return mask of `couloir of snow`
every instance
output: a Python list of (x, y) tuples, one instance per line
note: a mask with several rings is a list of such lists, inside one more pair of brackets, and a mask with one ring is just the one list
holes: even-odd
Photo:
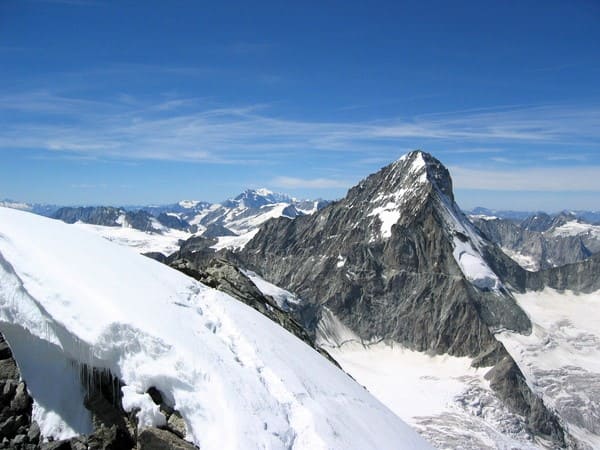
[(449, 232), (453, 235), (453, 243), (454, 245), (453, 256), (466, 278), (475, 286), (481, 289), (497, 291), (502, 287), (502, 283), (496, 274), (492, 270), (481, 255), (481, 250), (486, 244), (472, 223), (466, 217), (454, 202), (449, 198), (440, 192), (437, 192), (441, 207), (440, 209)]
[(152, 385), (161, 391), (168, 402), (182, 413), (188, 430), (187, 437), (204, 449), (275, 448), (307, 449), (430, 448), (429, 444), (353, 380), (299, 340), (257, 312), (225, 294), (209, 288), (184, 275), (124, 247), (117, 246), (83, 228), (10, 209), (0, 208), (0, 329), (9, 342), (35, 401), (35, 416), (46, 434), (62, 437), (91, 430), (90, 417), (82, 406), (84, 392), (78, 377), (81, 364), (108, 369), (124, 382), (123, 406), (139, 408), (140, 424), (159, 424), (163, 419), (146, 392)]
[(516, 293), (515, 297), (519, 305), (529, 316), (533, 324), (533, 331), (529, 336), (506, 331), (498, 336), (520, 367), (532, 388), (542, 396), (546, 404), (557, 410), (562, 420), (566, 422), (569, 432), (593, 449), (600, 448), (600, 329), (598, 325), (600, 316), (600, 291), (586, 294), (579, 294), (569, 291), (559, 291), (548, 288), (537, 292), (532, 291), (521, 294)]

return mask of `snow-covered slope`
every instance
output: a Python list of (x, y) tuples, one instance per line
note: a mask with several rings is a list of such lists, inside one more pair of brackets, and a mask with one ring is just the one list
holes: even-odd
[(299, 340), (247, 306), (135, 252), (113, 244), (83, 229), (16, 210), (0, 208), (0, 328), (10, 344), (35, 402), (35, 416), (46, 434), (62, 436), (89, 431), (91, 425), (81, 402), (84, 392), (78, 377), (81, 364), (108, 369), (127, 385), (123, 390), (123, 406), (140, 408), (138, 416), (141, 425), (160, 424), (164, 419), (146, 392), (152, 385), (161, 391), (167, 400), (183, 414), (189, 438), (203, 449), (275, 448), (298, 449), (345, 449), (430, 448), (428, 444), (364, 389)]

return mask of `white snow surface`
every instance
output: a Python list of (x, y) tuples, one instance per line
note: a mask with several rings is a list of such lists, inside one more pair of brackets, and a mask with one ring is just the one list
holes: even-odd
[(559, 236), (566, 237), (570, 236), (589, 235), (596, 238), (600, 237), (600, 226), (586, 223), (581, 223), (575, 220), (573, 220), (551, 230), (550, 234), (554, 236)]
[(387, 238), (391, 237), (391, 229), (393, 225), (397, 223), (400, 218), (401, 214), (399, 208), (400, 205), (395, 202), (388, 202), (386, 205), (373, 209), (373, 211), (368, 214), (370, 216), (377, 215), (381, 223), (380, 233), (383, 238)]
[(100, 236), (119, 245), (132, 248), (140, 253), (155, 252), (159, 252), (168, 255), (180, 249), (179, 248), (178, 242), (189, 238), (193, 235), (185, 231), (163, 228), (165, 230), (160, 233), (142, 231), (127, 226), (115, 227), (95, 225), (78, 222), (72, 225), (73, 226), (91, 231)]
[(559, 291), (548, 288), (537, 292), (513, 293), (520, 307), (529, 315), (533, 325), (532, 333), (528, 336), (506, 331), (497, 336), (518, 364), (534, 391), (542, 395), (545, 403), (557, 410), (573, 435), (593, 449), (600, 448), (600, 330), (598, 326), (600, 315), (600, 291), (587, 294), (577, 294), (570, 291)]
[(472, 368), (472, 358), (443, 355), (432, 355), (407, 349), (400, 344), (375, 338), (370, 341), (363, 340), (347, 327), (329, 310), (329, 309), (325, 308), (317, 329), (317, 344), (325, 348), (346, 371), (401, 418), (415, 428), (439, 449), (455, 450), (510, 449), (541, 449), (523, 429), (514, 424), (523, 420), (508, 410), (501, 400), (497, 398), (484, 377), (489, 368)]
[(475, 250), (469, 242), (466, 242), (455, 236), (453, 239), (454, 243), (453, 255), (466, 278), (474, 285), (482, 289), (494, 290), (499, 288), (500, 282), (496, 274), (491, 269), (481, 256), (479, 252)]
[(15, 210), (0, 208), (0, 327), (9, 342), (35, 401), (36, 416), (45, 433), (61, 437), (90, 430), (90, 423), (81, 402), (84, 393), (78, 381), (78, 366), (85, 364), (108, 369), (125, 383), (123, 405), (139, 407), (141, 424), (157, 424), (162, 420), (145, 393), (152, 385), (162, 392), (166, 400), (182, 413), (189, 433), (186, 437), (204, 449), (325, 449), (432, 448), (422, 438), (355, 382), (299, 340), (251, 308), (172, 269), (109, 242), (85, 229)]
[(260, 228), (256, 228), (250, 231), (238, 236), (219, 236), (217, 239), (217, 243), (211, 247), (217, 251), (226, 248), (234, 250), (240, 249), (244, 247), (258, 232)]
[(279, 307), (285, 310), (289, 309), (290, 304), (298, 304), (301, 300), (294, 294), (269, 282), (265, 280), (253, 271), (244, 270), (243, 272), (255, 285), (262, 294), (270, 296), (273, 298)]
[(449, 198), (440, 192), (438, 192), (442, 212), (446, 224), (453, 236), (453, 241), (454, 245), (453, 256), (466, 278), (475, 286), (481, 289), (486, 289), (498, 292), (502, 286), (502, 282), (481, 256), (481, 250), (486, 244), (472, 223), (464, 215), (455, 203)]
[(538, 271), (540, 265), (538, 261), (533, 257), (501, 246), (501, 250), (514, 261), (518, 264), (523, 268), (530, 271)]

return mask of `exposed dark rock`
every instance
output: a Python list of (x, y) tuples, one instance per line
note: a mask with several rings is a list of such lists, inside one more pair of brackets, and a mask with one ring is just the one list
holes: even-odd
[(111, 207), (62, 207), (54, 213), (53, 218), (72, 224), (79, 221), (91, 224), (107, 226), (117, 226), (117, 220), (124, 211), (119, 208)]
[(55, 441), (46, 443), (41, 445), (41, 450), (72, 450), (71, 444), (71, 440), (63, 440), (59, 441)]
[(181, 438), (185, 438), (187, 432), (187, 428), (184, 420), (179, 412), (173, 408), (173, 406), (166, 403), (163, 396), (159, 390), (154, 387), (150, 387), (147, 392), (155, 404), (159, 406), (160, 410), (166, 418), (167, 425), (163, 428)]
[(554, 442), (563, 448), (565, 444), (564, 432), (556, 417), (546, 408), (540, 398), (533, 394), (527, 384), (524, 376), (512, 358), (505, 351), (505, 355), (485, 376), (490, 382), (490, 386), (508, 406), (525, 417), (530, 431)]
[(215, 238), (221, 236), (236, 236), (236, 233), (230, 230), (221, 224), (214, 223), (208, 225), (206, 229), (201, 236), (205, 238)]
[(167, 256), (162, 253), (158, 252), (149, 252), (142, 254), (163, 264), (167, 262)]
[(20, 372), (9, 347), (2, 334), (0, 334), (0, 448), (25, 449), (34, 448), (39, 441), (39, 428), (36, 423), (32, 421), (32, 406), (33, 402), (27, 390), (25, 382), (21, 381)]
[(144, 210), (131, 211), (127, 211), (121, 208), (101, 206), (95, 207), (65, 207), (61, 208), (54, 213), (53, 218), (72, 224), (79, 221), (85, 223), (96, 225), (119, 227), (125, 225), (142, 231), (161, 232), (155, 228), (153, 221), (154, 217)]
[(174, 215), (165, 213), (160, 213), (157, 217), (158, 222), (163, 225), (169, 228), (181, 230), (189, 230), (191, 226), (188, 222)]
[(598, 253), (583, 261), (534, 273), (530, 272), (526, 273), (526, 288), (533, 290), (540, 290), (547, 286), (559, 290), (572, 290), (576, 292), (588, 293), (596, 291), (600, 289), (600, 257), (600, 253)]
[(0, 380), (18, 379), (18, 369), (15, 362), (13, 358), (8, 358), (6, 359), (0, 360)]
[(40, 440), (41, 434), (40, 428), (36, 422), (32, 422), (32, 423), (27, 434), (27, 438), (29, 442), (34, 444), (38, 444)]
[(154, 428), (147, 428), (140, 433), (139, 440), (139, 450), (194, 450), (198, 448), (190, 443), (165, 430)]

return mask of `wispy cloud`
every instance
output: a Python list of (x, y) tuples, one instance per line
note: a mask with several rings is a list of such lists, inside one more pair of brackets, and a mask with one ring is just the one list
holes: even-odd
[(551, 161), (577, 161), (581, 162), (586, 161), (589, 159), (589, 155), (585, 154), (581, 154), (573, 153), (571, 154), (553, 155), (549, 155), (545, 157), (546, 160)]
[(336, 188), (347, 188), (353, 184), (348, 181), (323, 178), (315, 178), (309, 179), (292, 177), (280, 176), (272, 180), (271, 184), (277, 187), (293, 189), (313, 189)]
[(170, 96), (151, 103), (124, 93), (111, 100), (100, 101), (47, 91), (0, 95), (0, 115), (4, 117), (0, 125), (0, 150), (36, 149), (113, 158), (197, 161), (215, 163), (240, 163), (257, 162), (310, 152), (355, 152), (357, 159), (365, 158), (367, 151), (381, 159), (389, 155), (397, 156), (399, 148), (411, 148), (432, 142), (443, 143), (458, 149), (449, 152), (497, 152), (497, 161), (502, 161), (501, 149), (504, 142), (534, 145), (562, 145), (575, 142), (583, 146), (595, 147), (600, 139), (600, 108), (578, 108), (561, 105), (539, 107), (487, 109), (416, 117), (412, 119), (387, 119), (378, 121), (350, 122), (294, 120), (270, 114), (269, 105), (219, 106), (202, 99)]
[(483, 170), (455, 166), (449, 168), (456, 188), (465, 189), (511, 191), (551, 191), (555, 192), (566, 191), (589, 191), (600, 192), (600, 166), (549, 168), (529, 168), (505, 170)]
[(489, 159), (491, 160), (498, 163), (505, 164), (515, 164), (516, 161), (505, 157), (493, 157)]

